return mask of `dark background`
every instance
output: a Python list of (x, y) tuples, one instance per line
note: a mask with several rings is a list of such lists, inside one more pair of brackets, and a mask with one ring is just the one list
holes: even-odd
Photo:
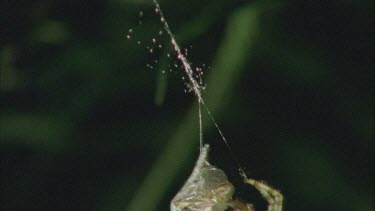
[[(184, 92), (183, 71), (178, 67), (169, 72), (168, 64), (175, 62), (165, 56), (170, 52), (170, 43), (165, 33), (159, 37), (158, 32), (162, 27), (151, 0), (95, 0), (91, 1), (73, 0), (19, 0), (15, 1), (1, 1), (0, 10), (1, 112), (1, 142), (0, 210), (168, 210), (170, 201), (190, 174), (198, 154), (198, 125), (196, 101), (193, 94)], [(299, 1), (240, 1), (236, 0), (182, 1), (165, 0), (160, 2), (177, 40), (190, 51), (189, 58), (193, 64), (211, 66), (204, 69), (207, 87), (203, 94), (209, 107), (228, 140), (232, 149), (250, 177), (263, 180), (280, 190), (285, 196), (285, 210), (374, 210), (374, 155), (373, 104), (374, 14), (372, 1), (352, 1), (348, 0), (326, 1), (313, 0)], [(253, 188), (241, 183), (235, 163), (206, 114), (204, 118), (204, 138), (211, 146), (211, 162), (223, 169), (240, 192), (235, 196), (253, 203), (258, 210), (266, 210), (266, 203)], [(164, 46), (150, 55), (145, 46), (153, 46), (152, 37)], [(131, 27), (133, 31), (130, 39), (125, 38)], [(153, 64), (153, 69), (148, 68), (146, 64)]]

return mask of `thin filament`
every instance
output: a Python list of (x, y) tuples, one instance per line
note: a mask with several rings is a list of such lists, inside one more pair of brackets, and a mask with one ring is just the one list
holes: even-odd
[(164, 28), (168, 34), (171, 40), (171, 42), (177, 54), (177, 58), (182, 62), (184, 70), (187, 76), (192, 87), (193, 91), (196, 96), (198, 100), (199, 119), (200, 141), (200, 151), (202, 152), (204, 140), (203, 142), (202, 114), (201, 111), (201, 106), (203, 106), (210, 119), (213, 123), (216, 129), (220, 135), (222, 140), (225, 144), (228, 150), (235, 161), (238, 167), (241, 176), (245, 179), (248, 179), (239, 161), (229, 145), (228, 142), (219, 126), (211, 113), (202, 97), (199, 84), (194, 78), (192, 68), (188, 60), (181, 51), (180, 47), (176, 41), (164, 16), (157, 0), (153, 0), (153, 1), (160, 16), (160, 19), (163, 24)]
[(203, 148), (203, 133), (202, 118), (201, 106), (202, 104), (200, 100), (198, 98), (198, 103), (199, 119), (199, 129), (200, 139), (199, 137), (200, 143), (200, 150), (204, 149)]

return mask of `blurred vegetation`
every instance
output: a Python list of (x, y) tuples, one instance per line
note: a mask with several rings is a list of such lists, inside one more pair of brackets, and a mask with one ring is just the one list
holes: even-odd
[[(170, 201), (190, 174), (198, 152), (198, 124), (197, 103), (192, 93), (184, 93), (183, 72), (178, 69), (163, 75), (170, 61), (165, 54), (170, 53), (169, 39), (164, 35), (158, 38), (164, 47), (150, 56), (146, 49), (162, 27), (150, 0), (69, 1), (22, 0), (18, 1), (2, 1), (0, 5), (0, 67), (1, 113), (0, 120), (1, 172), (0, 176), (1, 210), (168, 210)], [(285, 210), (374, 210), (374, 123), (373, 119), (374, 19), (374, 6), (372, 1), (312, 1), (261, 0), (169, 1), (159, 2), (178, 41), (190, 51), (189, 58), (193, 64), (207, 64), (205, 79), (208, 87), (204, 92), (207, 104), (229, 141), (231, 146), (251, 177), (264, 180), (285, 194)], [(204, 115), (204, 139), (212, 146), (211, 155), (212, 163), (224, 169), (239, 191), (238, 197), (254, 203), (259, 210), (265, 209), (266, 204), (256, 191), (241, 183), (235, 164), (208, 117)], [(150, 71), (145, 65), (156, 59), (160, 62)], [(130, 40), (125, 37), (131, 27), (135, 31)], [(142, 24), (138, 24), (140, 10), (144, 13)]]

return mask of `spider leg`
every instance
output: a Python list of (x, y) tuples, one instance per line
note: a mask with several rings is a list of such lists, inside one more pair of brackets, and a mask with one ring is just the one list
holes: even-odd
[(252, 204), (248, 204), (236, 199), (237, 200), (233, 200), (228, 203), (229, 207), (233, 209), (235, 211), (255, 211), (251, 205)]
[(244, 182), (251, 185), (255, 187), (267, 201), (268, 203), (268, 211), (282, 211), (282, 207), (283, 195), (277, 190), (271, 187), (260, 181), (258, 181), (251, 179), (245, 179)]

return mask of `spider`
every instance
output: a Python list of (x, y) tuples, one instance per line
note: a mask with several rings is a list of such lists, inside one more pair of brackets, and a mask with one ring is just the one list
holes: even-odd
[[(243, 202), (239, 200), (231, 200), (235, 190), (233, 185), (228, 180), (224, 172), (209, 163), (207, 159), (209, 149), (209, 145), (205, 145), (201, 150), (199, 158), (191, 175), (182, 188), (173, 199), (171, 203), (171, 211), (224, 211), (228, 210), (235, 211), (255, 211), (251, 204)], [(283, 196), (279, 191), (271, 187), (260, 181), (249, 179), (244, 176), (244, 183), (248, 184), (256, 188), (260, 193), (268, 202), (268, 211), (282, 211), (282, 204)]]

